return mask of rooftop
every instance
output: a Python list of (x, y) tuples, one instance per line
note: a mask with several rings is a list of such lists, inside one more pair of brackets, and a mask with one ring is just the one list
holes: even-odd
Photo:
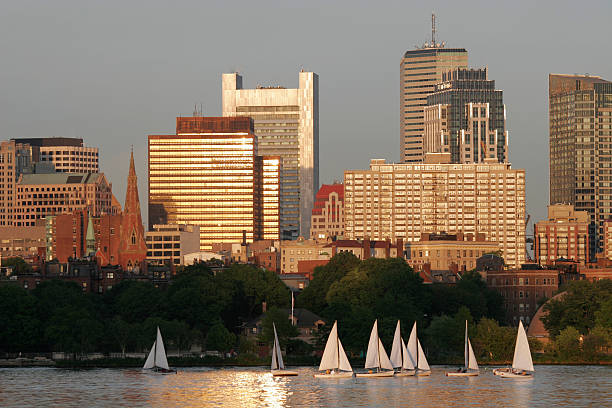
[(23, 174), (19, 184), (24, 185), (56, 184), (92, 184), (97, 182), (102, 173), (49, 173), (45, 174)]

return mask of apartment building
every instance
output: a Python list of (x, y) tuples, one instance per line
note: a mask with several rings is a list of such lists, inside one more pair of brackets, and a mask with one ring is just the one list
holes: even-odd
[(507, 264), (518, 268), (525, 260), (525, 171), (513, 169), (509, 164), (494, 163), (468, 164), (433, 163), (429, 164), (390, 164), (383, 160), (371, 160), (369, 170), (349, 170), (344, 173), (345, 202), (344, 206), (345, 222), (345, 238), (352, 239), (395, 240), (400, 237), (408, 244), (419, 241), (423, 233), (448, 233), (483, 234), (485, 240), (497, 243)]
[(200, 250), (200, 238), (199, 227), (194, 225), (153, 225), (153, 230), (145, 232), (145, 239), (147, 247), (147, 261), (151, 263), (180, 265), (184, 264), (184, 255), (199, 252)]
[(340, 183), (335, 183), (331, 185), (323, 184), (316, 195), (314, 206), (312, 211), (310, 237), (312, 239), (320, 239), (341, 237), (344, 233), (344, 217), (343, 212), (344, 186)]

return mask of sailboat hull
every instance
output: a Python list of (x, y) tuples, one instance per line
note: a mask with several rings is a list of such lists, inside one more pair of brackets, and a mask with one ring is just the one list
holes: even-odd
[(421, 370), (417, 371), (415, 375), (418, 376), (429, 376), (431, 375), (431, 371), (430, 370), (424, 371), (419, 371)]
[(393, 377), (395, 373), (392, 371), (383, 371), (381, 372), (362, 373), (358, 373), (357, 372), (356, 377), (374, 378), (387, 377)]
[(525, 372), (505, 371), (498, 374), (501, 378), (533, 378), (533, 374), (528, 372)]
[(446, 376), (451, 377), (464, 377), (477, 376), (479, 375), (479, 371), (470, 371), (466, 372), (446, 372)]
[(354, 374), (353, 372), (332, 372), (328, 373), (322, 373), (314, 374), (314, 378), (329, 379), (336, 379), (351, 378), (355, 375)]
[(405, 371), (403, 370), (395, 373), (395, 377), (402, 377), (415, 376), (415, 371), (413, 370), (410, 371), (408, 370)]
[(177, 371), (172, 369), (157, 368), (153, 368), (151, 369), (142, 369), (143, 373), (159, 375), (176, 374), (177, 374)]
[(276, 377), (279, 376), (297, 376), (298, 374), (298, 372), (289, 370), (271, 370), (272, 375)]

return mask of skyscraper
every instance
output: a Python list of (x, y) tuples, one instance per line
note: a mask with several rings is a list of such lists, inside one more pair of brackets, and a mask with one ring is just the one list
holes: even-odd
[(504, 163), (508, 161), (508, 133), (506, 129), (506, 112), (503, 100), (503, 91), (495, 89), (495, 81), (488, 79), (488, 69), (467, 69), (459, 68), (442, 74), (442, 82), (436, 85), (435, 91), (427, 97), (427, 105), (424, 110), (425, 121), (424, 144), (423, 153), (434, 152), (450, 152), (452, 163), (476, 163), (493, 160)]
[(442, 74), (457, 68), (466, 68), (468, 63), (468, 52), (462, 48), (443, 48), (445, 44), (437, 44), (433, 38), (431, 44), (426, 44), (423, 48), (407, 51), (401, 60), (400, 67), (400, 158), (402, 162), (423, 162), (424, 108), (427, 104), (427, 96), (435, 91), (435, 85), (442, 82)]
[(604, 221), (612, 217), (612, 83), (595, 76), (549, 74), (550, 178), (550, 204), (572, 204), (577, 211), (587, 211), (595, 228), (596, 247), (601, 250), (604, 231)]
[(319, 185), (319, 126), (318, 103), (318, 75), (312, 72), (303, 72), (299, 72), (299, 89), (288, 89), (279, 86), (267, 87), (259, 86), (255, 89), (243, 89), (242, 78), (238, 73), (223, 74), (222, 83), (222, 96), (223, 116), (250, 116), (254, 122), (254, 130), (257, 137), (257, 154), (263, 156), (278, 156), (281, 161), (280, 220), (281, 239), (296, 239), (299, 235), (309, 237), (311, 211), (314, 203), (314, 197)]
[(247, 242), (265, 238), (278, 239), (279, 233), (278, 220), (279, 172), (280, 160), (276, 157), (256, 156), (257, 139), (253, 132), (253, 120), (247, 117), (177, 117), (176, 135), (149, 135), (149, 226), (160, 224), (191, 224), (200, 226), (200, 249), (209, 251), (214, 243), (240, 243), (245, 237)]

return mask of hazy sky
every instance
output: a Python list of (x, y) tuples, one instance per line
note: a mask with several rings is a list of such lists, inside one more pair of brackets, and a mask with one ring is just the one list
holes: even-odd
[(48, 1), (0, 1), (0, 129), (2, 138), (59, 136), (82, 137), (87, 145), (100, 147), (102, 171), (109, 177), (118, 200), (124, 202), (130, 145), (134, 145), (142, 208), (146, 219), (147, 183), (146, 140), (147, 134), (174, 133), (176, 115), (191, 115), (195, 103), (202, 104), (205, 116), (221, 115), (221, 73), (241, 71), (247, 88), (258, 84), (297, 87), (299, 68), (320, 74), (320, 177), (322, 184), (342, 179), (343, 170), (367, 168), (371, 157), (399, 161), (399, 65), (403, 52), (429, 39), (431, 11), (438, 13), (438, 38), (451, 47), (466, 47), (471, 67), (489, 66), (489, 76), (504, 93), (512, 166), (527, 169), (527, 210), (536, 220), (545, 217), (548, 200), (548, 148), (547, 73), (587, 73), (612, 79), (612, 1), (428, 1), (144, 1)]

